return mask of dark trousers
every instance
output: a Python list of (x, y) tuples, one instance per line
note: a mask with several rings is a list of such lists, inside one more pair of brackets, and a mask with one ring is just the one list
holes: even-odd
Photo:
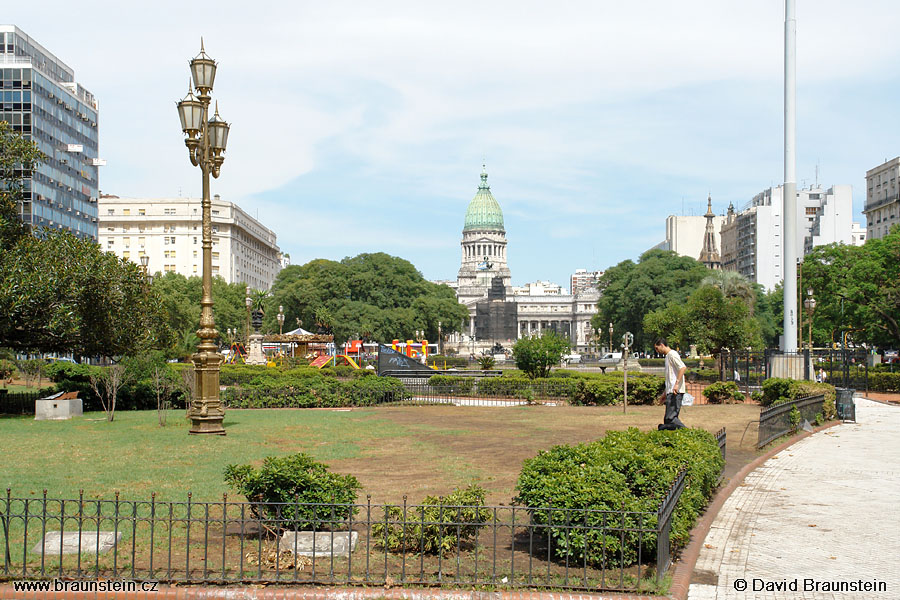
[(669, 393), (666, 396), (664, 423), (657, 427), (661, 430), (673, 430), (687, 427), (682, 423), (678, 417), (681, 409), (684, 394)]

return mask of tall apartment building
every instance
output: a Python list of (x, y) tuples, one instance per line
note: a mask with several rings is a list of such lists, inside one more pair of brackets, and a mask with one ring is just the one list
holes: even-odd
[[(751, 281), (755, 281), (771, 291), (783, 278), (783, 187), (779, 186), (767, 189), (756, 195), (745, 209), (736, 214), (731, 206), (721, 233), (723, 253), (722, 257), (723, 269), (739, 271)], [(850, 185), (836, 185), (826, 190), (820, 186), (797, 191), (797, 219), (799, 234), (795, 242), (797, 246), (797, 256), (803, 256), (817, 246), (833, 243), (854, 244), (852, 214), (852, 190)]]
[(98, 157), (98, 102), (90, 92), (77, 83), (72, 69), (14, 25), (0, 25), (0, 120), (8, 122), (14, 130), (33, 140), (46, 157), (23, 182), (24, 198), (19, 207), (19, 216), (25, 223), (34, 227), (68, 230), (80, 237), (98, 239), (97, 201), (99, 194), (98, 167), (106, 163)]
[[(143, 255), (149, 256), (149, 272), (175, 272), (189, 277), (202, 275), (202, 212), (201, 199), (189, 198), (145, 199), (125, 198), (103, 195), (99, 202), (99, 240), (102, 248), (123, 258), (138, 262)], [(282, 266), (283, 257), (277, 245), (276, 234), (231, 202), (222, 201), (217, 194), (211, 204), (212, 238), (212, 274), (220, 276), (230, 283), (240, 282), (261, 290), (269, 289)]]
[(900, 192), (898, 186), (898, 177), (900, 177), (900, 157), (896, 157), (866, 172), (867, 189), (866, 202), (863, 212), (866, 216), (867, 222), (867, 239), (881, 238), (888, 234), (892, 226), (900, 223)]
[(585, 269), (576, 269), (575, 273), (570, 276), (570, 288), (573, 295), (590, 290), (596, 290), (598, 282), (604, 271), (588, 271)]

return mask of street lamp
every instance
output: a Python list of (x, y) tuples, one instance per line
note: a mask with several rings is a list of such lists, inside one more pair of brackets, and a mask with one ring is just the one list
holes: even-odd
[(283, 334), (283, 325), (285, 320), (285, 316), (283, 310), (283, 306), (279, 305), (279, 311), (276, 318), (279, 324), (279, 335)]
[(224, 434), (224, 408), (219, 397), (219, 371), (223, 358), (217, 351), (216, 341), (218, 334), (214, 326), (211, 276), (212, 262), (211, 208), (209, 175), (218, 178), (223, 161), (230, 125), (219, 117), (217, 107), (213, 117), (209, 118), (209, 106), (217, 67), (216, 62), (206, 55), (201, 38), (201, 51), (190, 63), (193, 85), (189, 87), (188, 95), (177, 104), (178, 111), (191, 163), (200, 167), (202, 175), (202, 243), (203, 261), (200, 329), (197, 333), (200, 340), (197, 351), (192, 357), (195, 374), (195, 389), (188, 413), (191, 423), (190, 434)]
[(152, 284), (153, 276), (148, 273), (149, 256), (145, 254), (140, 256), (140, 260), (143, 276), (145, 281), (148, 286)]
[(247, 310), (246, 330), (247, 340), (248, 345), (251, 328), (251, 309), (253, 301), (250, 296), (251, 290), (250, 286), (247, 285), (245, 295), (245, 303)]
[(612, 353), (613, 351), (613, 346), (612, 339), (614, 331), (614, 327), (612, 321), (611, 323), (610, 321), (608, 330), (609, 332), (609, 340), (610, 338), (609, 347), (609, 352)]
[(810, 352), (812, 350), (812, 328), (813, 314), (816, 307), (816, 301), (813, 295), (813, 291), (810, 287), (807, 291), (807, 297), (804, 302), (804, 306), (808, 314), (809, 322), (809, 336), (808, 340)]

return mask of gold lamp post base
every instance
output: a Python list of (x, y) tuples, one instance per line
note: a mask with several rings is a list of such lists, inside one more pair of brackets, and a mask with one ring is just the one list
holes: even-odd
[(189, 415), (191, 422), (190, 434), (202, 434), (225, 435), (226, 431), (223, 424), (224, 412), (219, 396), (219, 368), (223, 357), (214, 351), (207, 350), (195, 353), (192, 357), (195, 368), (195, 396), (192, 400)]

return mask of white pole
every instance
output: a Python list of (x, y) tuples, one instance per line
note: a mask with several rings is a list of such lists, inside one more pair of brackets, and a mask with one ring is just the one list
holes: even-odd
[(797, 237), (798, 239), (796, 184), (796, 21), (795, 0), (785, 0), (785, 55), (784, 78), (784, 169), (783, 204), (784, 310), (783, 331), (783, 352), (797, 352), (797, 262), (798, 256)]

